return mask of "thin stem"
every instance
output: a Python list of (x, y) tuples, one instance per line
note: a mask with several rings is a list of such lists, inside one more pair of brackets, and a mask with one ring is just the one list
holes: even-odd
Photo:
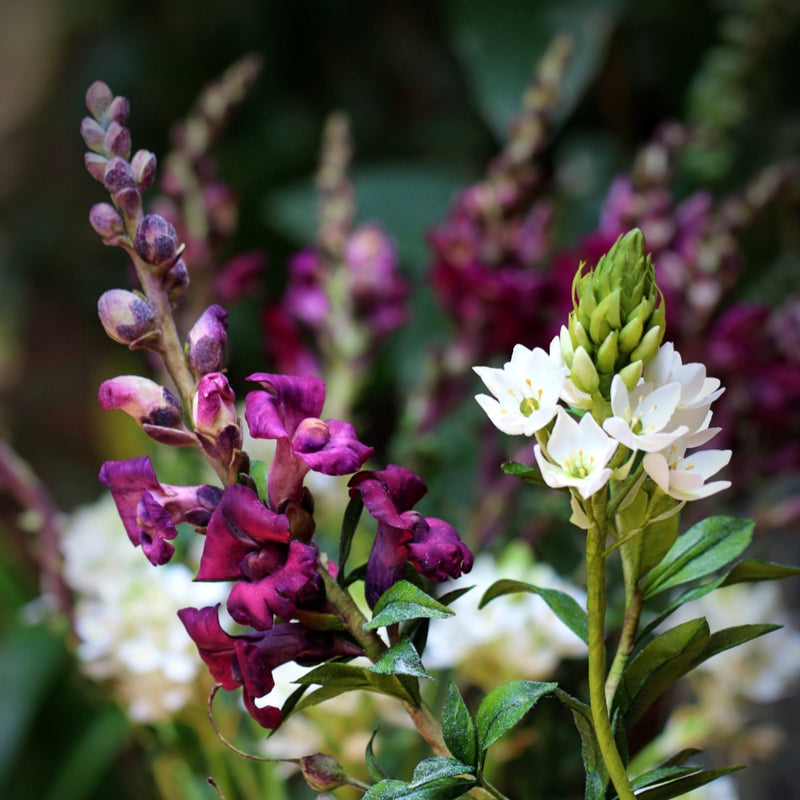
[(620, 800), (634, 800), (634, 795), (628, 779), (626, 769), (617, 748), (610, 720), (605, 691), (606, 652), (605, 648), (606, 580), (604, 548), (607, 522), (605, 492), (601, 497), (585, 504), (590, 523), (587, 533), (586, 555), (587, 571), (587, 609), (589, 629), (589, 688), (591, 712), (598, 744), (608, 773)]

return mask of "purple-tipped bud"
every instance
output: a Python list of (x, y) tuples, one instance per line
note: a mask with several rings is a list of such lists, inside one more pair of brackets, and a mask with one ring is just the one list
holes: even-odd
[(100, 183), (104, 183), (105, 172), (108, 161), (105, 156), (94, 153), (86, 153), (84, 157), (85, 165), (87, 170), (92, 177)]
[(199, 377), (223, 369), (225, 364), (227, 339), (227, 313), (224, 308), (215, 304), (206, 309), (187, 335), (187, 352), (189, 365), (195, 375)]
[(129, 346), (134, 349), (143, 345), (142, 340), (155, 334), (155, 325), (152, 307), (145, 299), (132, 292), (114, 288), (102, 294), (98, 302), (98, 316), (108, 336), (118, 342)]
[(94, 229), (103, 239), (106, 244), (115, 244), (119, 243), (120, 238), (124, 236), (125, 232), (124, 222), (117, 209), (107, 203), (98, 203), (92, 206), (89, 216), (90, 223)]
[(109, 121), (118, 123), (123, 126), (127, 121), (130, 111), (130, 104), (126, 97), (119, 96), (115, 96), (111, 102), (107, 110), (107, 117)]
[(82, 120), (81, 127), (81, 135), (87, 147), (96, 153), (103, 154), (104, 150), (105, 131), (97, 121), (90, 117), (86, 117)]
[(124, 159), (120, 157), (113, 157), (106, 163), (103, 181), (105, 187), (110, 194), (114, 195), (123, 189), (136, 188), (135, 180), (129, 163)]
[(130, 130), (117, 122), (112, 120), (105, 134), (104, 141), (104, 148), (107, 155), (112, 156), (117, 156), (127, 160), (130, 156), (131, 150), (131, 137)]
[[(134, 246), (137, 253), (146, 263), (156, 266), (160, 266), (172, 262), (178, 254), (178, 240), (176, 230), (169, 222), (159, 215), (155, 214), (148, 214), (142, 219), (137, 230), (134, 241)], [(131, 181), (133, 177), (131, 172)]]
[(181, 258), (170, 268), (164, 277), (162, 286), (166, 292), (171, 303), (176, 303), (185, 293), (189, 284), (189, 279), (188, 270), (184, 260)]
[(86, 93), (85, 99), (87, 108), (98, 121), (106, 114), (114, 98), (110, 89), (103, 81), (95, 81), (89, 88)]
[(138, 150), (134, 155), (131, 162), (131, 166), (136, 183), (141, 191), (148, 189), (154, 182), (156, 171), (156, 157), (152, 152), (144, 150)]
[(115, 193), (113, 198), (118, 208), (129, 218), (138, 218), (142, 209), (142, 200), (140, 190), (136, 187), (127, 187)]
[(341, 764), (331, 756), (320, 753), (299, 758), (299, 764), (303, 777), (310, 788), (316, 791), (326, 791), (333, 790), (348, 784), (350, 779)]

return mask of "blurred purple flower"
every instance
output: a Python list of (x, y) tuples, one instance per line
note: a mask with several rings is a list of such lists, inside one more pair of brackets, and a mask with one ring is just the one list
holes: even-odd
[(420, 477), (404, 468), (390, 464), (385, 470), (360, 472), (352, 478), (349, 485), (351, 497), (360, 494), (366, 508), (378, 522), (377, 533), (368, 561), (365, 584), (366, 598), (371, 608), (386, 590), (403, 577), (407, 562), (411, 563), (423, 576), (438, 582), (457, 577), (471, 570), (473, 557), (452, 526), (440, 519), (424, 517), (412, 508), (425, 494), (428, 489)]

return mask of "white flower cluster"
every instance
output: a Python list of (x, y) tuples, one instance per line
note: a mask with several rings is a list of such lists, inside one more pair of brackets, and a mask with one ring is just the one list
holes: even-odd
[(611, 414), (599, 424), (590, 412), (592, 399), (573, 385), (561, 348), (568, 347), (569, 333), (564, 326), (560, 337), (554, 337), (547, 354), (542, 348), (529, 349), (518, 343), (503, 368), (473, 367), (493, 396), (481, 394), (475, 397), (496, 427), (507, 434), (533, 436), (555, 420), (549, 440), (536, 443), (534, 453), (544, 481), (551, 487), (573, 487), (586, 499), (605, 486), (614, 471), (608, 466), (620, 445), (632, 453), (643, 452), (643, 469), (664, 493), (682, 502), (712, 495), (730, 485), (729, 481), (706, 482), (730, 461), (731, 450), (704, 450), (687, 455), (687, 451), (707, 443), (720, 429), (710, 427), (712, 402), (724, 391), (717, 379), (707, 377), (705, 367), (698, 363), (684, 364), (671, 343), (662, 344), (653, 360), (645, 366), (638, 383), (630, 391), (620, 375), (613, 376), (610, 393)]
[(75, 510), (67, 520), (62, 541), (65, 579), (76, 595), (74, 614), (76, 631), (80, 641), (76, 652), (87, 674), (97, 680), (109, 680), (132, 719), (141, 722), (153, 722), (168, 718), (187, 703), (194, 693), (194, 681), (204, 668), (194, 645), (176, 614), (181, 607), (213, 604), (224, 599), (227, 587), (223, 584), (194, 583), (192, 573), (185, 564), (171, 563), (156, 570), (129, 541), (111, 497), (108, 493), (93, 504)]

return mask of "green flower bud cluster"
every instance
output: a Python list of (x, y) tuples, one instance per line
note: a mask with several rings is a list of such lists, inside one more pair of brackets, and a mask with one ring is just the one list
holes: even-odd
[(570, 377), (577, 388), (591, 395), (609, 399), (611, 381), (615, 374), (620, 374), (629, 389), (633, 389), (642, 374), (643, 367), (655, 356), (665, 333), (665, 314), (663, 297), (656, 283), (654, 268), (640, 230), (634, 229), (619, 238), (608, 252), (598, 262), (595, 268), (586, 272), (582, 263), (573, 282), (573, 310), (570, 314), (568, 324), (569, 339), (562, 338), (562, 350), (565, 362), (571, 369)]

